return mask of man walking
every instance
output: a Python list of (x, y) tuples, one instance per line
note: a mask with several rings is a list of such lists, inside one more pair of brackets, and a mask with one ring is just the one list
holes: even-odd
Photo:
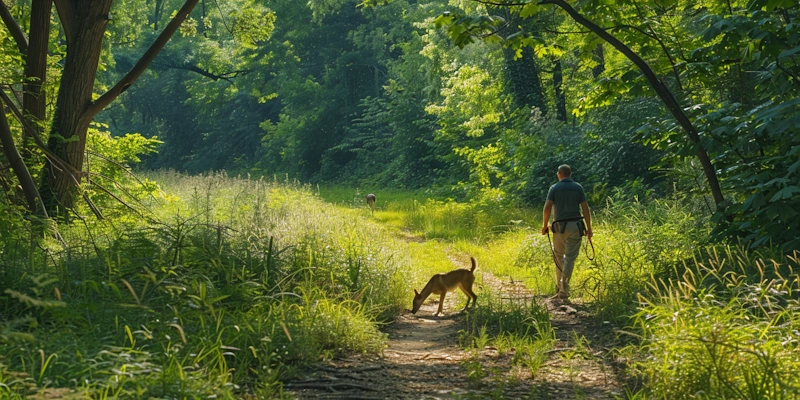
[(571, 179), (572, 172), (570, 166), (564, 164), (558, 167), (557, 175), (559, 182), (550, 187), (543, 211), (543, 221), (542, 234), (547, 235), (551, 211), (555, 208), (554, 221), (551, 226), (553, 234), (553, 243), (555, 259), (557, 266), (557, 299), (569, 299), (569, 283), (581, 243), (581, 238), (584, 234), (590, 239), (592, 238), (591, 219), (590, 212), (583, 187)]

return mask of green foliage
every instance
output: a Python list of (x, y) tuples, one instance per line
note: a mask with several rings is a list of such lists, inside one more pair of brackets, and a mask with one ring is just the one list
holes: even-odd
[(579, 274), (577, 286), (586, 288), (585, 296), (593, 300), (597, 307), (599, 317), (617, 323), (624, 324), (636, 305), (637, 295), (643, 292), (652, 276), (671, 276), (685, 261), (690, 259), (708, 240), (708, 233), (703, 227), (708, 221), (709, 213), (699, 215), (700, 205), (689, 202), (683, 198), (645, 202), (632, 198), (618, 198), (610, 198), (608, 207), (601, 215), (603, 233), (595, 237), (594, 244), (598, 254), (585, 271)]
[(641, 308), (635, 319), (636, 326), (642, 333), (641, 349), (645, 356), (638, 361), (635, 368), (645, 381), (649, 393), (676, 398), (691, 398), (702, 392), (706, 398), (744, 398), (775, 399), (795, 396), (800, 385), (795, 374), (798, 362), (795, 336), (798, 282), (791, 269), (797, 266), (797, 257), (770, 261), (742, 249), (729, 247), (709, 254), (707, 261), (700, 260), (675, 279), (653, 282), (652, 291), (640, 298)]

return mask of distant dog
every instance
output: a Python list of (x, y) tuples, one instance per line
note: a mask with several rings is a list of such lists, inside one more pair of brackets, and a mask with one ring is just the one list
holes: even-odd
[(460, 269), (434, 275), (428, 282), (421, 292), (417, 292), (414, 288), (415, 295), (413, 301), (412, 313), (416, 313), (419, 309), (424, 301), (432, 294), (440, 294), (440, 301), (436, 315), (442, 314), (442, 309), (446, 294), (447, 293), (459, 288), (467, 295), (468, 299), (465, 309), (469, 306), (471, 300), (474, 308), (475, 303), (477, 299), (477, 295), (471, 290), (474, 282), (474, 271), (477, 267), (477, 263), (475, 257), (470, 257), (472, 266), (470, 270)]
[(373, 194), (369, 194), (366, 196), (366, 200), (369, 207), (372, 213), (374, 214), (376, 200), (376, 196)]

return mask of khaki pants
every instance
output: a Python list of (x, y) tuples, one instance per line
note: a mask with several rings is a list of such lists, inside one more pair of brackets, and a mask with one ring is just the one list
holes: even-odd
[(573, 270), (576, 259), (579, 253), (581, 242), (580, 221), (554, 223), (551, 227), (551, 232), (553, 232), (553, 245), (557, 266), (557, 287), (559, 292), (565, 296), (569, 296), (569, 283)]

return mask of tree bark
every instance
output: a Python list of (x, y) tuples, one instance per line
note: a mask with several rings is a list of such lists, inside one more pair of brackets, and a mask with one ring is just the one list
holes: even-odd
[(562, 61), (560, 60), (556, 60), (553, 72), (553, 83), (555, 95), (557, 119), (566, 123), (567, 122), (566, 99), (565, 93), (563, 91), (563, 82)]
[[(130, 71), (113, 87), (94, 102), (92, 96), (101, 49), (112, 0), (99, 0), (85, 1), (78, 4), (73, 0), (54, 0), (66, 36), (67, 50), (48, 146), (56, 156), (64, 160), (76, 171), (82, 171), (85, 151), (87, 131), (92, 118), (123, 92), (141, 75), (195, 6), (199, 0), (186, 0), (183, 7)], [(45, 166), (42, 196), (49, 211), (72, 207), (75, 198), (76, 180), (72, 172), (56, 168), (49, 162)]]
[(684, 130), (690, 141), (694, 146), (698, 157), (701, 163), (718, 210), (722, 209), (724, 198), (715, 169), (708, 155), (703, 147), (698, 133), (691, 121), (666, 85), (661, 81), (645, 61), (627, 46), (605, 30), (581, 14), (564, 0), (541, 0), (539, 4), (553, 4), (567, 12), (573, 20), (592, 31), (623, 54), (635, 64), (640, 70), (671, 113)]
[[(88, 4), (65, 0), (55, 0), (56, 5), (66, 37), (66, 46), (67, 50), (56, 105), (56, 109), (47, 146), (55, 155), (64, 160), (78, 171), (82, 170), (86, 140), (86, 134), (92, 118), (85, 112), (91, 103), (93, 90), (102, 47), (102, 42), (109, 16), (112, 0), (95, 0)], [(75, 188), (73, 177), (66, 171), (57, 170), (48, 162), (45, 166), (43, 173), (45, 179), (42, 194), (46, 207), (58, 216), (60, 207), (72, 208)]]
[[(29, 42), (25, 68), (25, 81), (23, 93), (23, 113), (28, 122), (39, 134), (42, 130), (42, 124), (46, 119), (46, 98), (42, 89), (46, 79), (48, 48), (52, 7), (52, 0), (37, 0), (32, 2)], [(24, 154), (28, 154), (30, 136), (25, 132), (23, 144)]]

